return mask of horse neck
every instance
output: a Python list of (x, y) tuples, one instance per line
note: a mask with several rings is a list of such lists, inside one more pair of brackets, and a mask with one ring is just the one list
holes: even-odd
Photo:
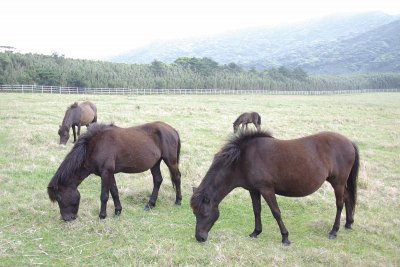
[(90, 172), (86, 169), (83, 167), (82, 167), (78, 169), (73, 173), (72, 173), (69, 179), (62, 181), (62, 184), (67, 187), (76, 188), (79, 186), (82, 181), (90, 175)]
[(233, 124), (235, 126), (237, 126), (241, 123), (242, 117), (240, 117), (236, 119)]
[(74, 124), (75, 124), (79, 123), (81, 114), (81, 111), (79, 107), (75, 107), (67, 110), (62, 124), (64, 126), (70, 127)]
[(71, 109), (70, 109), (66, 111), (62, 124), (62, 126), (67, 126), (69, 128), (72, 126), (73, 122), (73, 118), (72, 114)]
[(229, 171), (222, 168), (222, 169), (212, 173), (208, 173), (204, 180), (200, 186), (204, 188), (204, 193), (207, 194), (210, 199), (215, 205), (219, 205), (219, 204), (234, 188), (238, 187), (233, 178), (232, 175), (229, 175)]

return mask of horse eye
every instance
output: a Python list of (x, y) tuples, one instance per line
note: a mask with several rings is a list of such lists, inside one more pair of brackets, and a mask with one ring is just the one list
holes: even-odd
[(208, 197), (204, 197), (202, 201), (203, 203), (208, 204), (210, 203), (210, 199)]

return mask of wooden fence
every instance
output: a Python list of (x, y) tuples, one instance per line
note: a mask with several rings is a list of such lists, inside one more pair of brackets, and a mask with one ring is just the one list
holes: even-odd
[(256, 90), (212, 89), (144, 89), (122, 88), (92, 88), (70, 87), (51, 86), (31, 85), (0, 85), (0, 92), (17, 93), (37, 93), (60, 94), (97, 94), (120, 95), (151, 95), (155, 94), (186, 95), (196, 94), (201, 95), (232, 94), (265, 94), (288, 95), (316, 95), (339, 94), (367, 93), (380, 92), (400, 92), (400, 88), (388, 89), (368, 89), (346, 90), (316, 90), (304, 91), (306, 90), (299, 91), (293, 90), (289, 91), (269, 90)]

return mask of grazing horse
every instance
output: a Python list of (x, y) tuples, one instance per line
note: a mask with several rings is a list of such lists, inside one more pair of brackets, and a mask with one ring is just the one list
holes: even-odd
[(357, 180), (359, 165), (359, 156), (357, 146), (341, 134), (330, 132), (322, 132), (314, 135), (292, 140), (277, 140), (266, 132), (241, 132), (238, 136), (234, 136), (215, 156), (212, 164), (198, 188), (194, 188), (191, 200), (191, 206), (196, 218), (195, 238), (200, 242), (207, 241), (208, 233), (219, 216), (218, 205), (228, 193), (238, 186), (250, 191), (255, 219), (255, 229), (249, 236), (256, 237), (262, 232), (261, 213), (261, 195), (265, 199), (280, 229), (283, 245), (289, 245), (288, 232), (282, 220), (275, 194), (290, 197), (302, 197), (313, 194), (326, 180), (332, 185), (336, 199), (336, 215), (333, 227), (329, 234), (329, 238), (335, 238), (339, 229), (342, 209), (345, 204), (346, 211), (346, 228), (350, 229), (354, 219), (357, 190)]
[(77, 135), (80, 136), (80, 129), (82, 124), (87, 126), (91, 123), (97, 122), (97, 110), (96, 105), (89, 101), (85, 101), (78, 105), (76, 102), (73, 104), (66, 110), (64, 118), (61, 125), (60, 125), (58, 133), (60, 137), (60, 144), (65, 145), (69, 138), (69, 129), (72, 128), (73, 132), (74, 140), (74, 144), (77, 138), (75, 128), (76, 125), (78, 128)]
[(99, 217), (102, 219), (106, 217), (106, 208), (110, 191), (115, 207), (115, 214), (120, 215), (122, 208), (114, 174), (119, 172), (128, 173), (140, 173), (150, 169), (153, 177), (153, 191), (144, 210), (149, 210), (155, 206), (160, 186), (163, 180), (160, 169), (160, 164), (163, 160), (170, 172), (172, 182), (176, 192), (176, 205), (180, 205), (182, 200), (180, 181), (181, 174), (179, 170), (180, 140), (178, 132), (168, 124), (161, 122), (153, 122), (130, 128), (120, 128), (114, 125), (94, 124), (89, 127), (87, 132), (80, 137), (60, 166), (48, 185), (48, 193), (50, 200), (58, 202), (62, 218), (66, 221), (76, 219), (79, 207), (80, 194), (77, 188), (86, 177), (92, 173), (101, 177), (101, 207)]
[(249, 123), (253, 123), (258, 131), (260, 131), (261, 122), (261, 118), (259, 114), (256, 112), (247, 112), (242, 114), (234, 121), (233, 126), (234, 133), (236, 133), (237, 132), (240, 124), (243, 129), (244, 125), (247, 131), (247, 126)]

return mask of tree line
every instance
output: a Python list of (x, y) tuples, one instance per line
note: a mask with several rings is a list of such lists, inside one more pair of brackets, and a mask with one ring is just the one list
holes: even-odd
[(70, 59), (56, 53), (49, 55), (27, 54), (5, 52), (0, 54), (0, 84), (29, 84), (80, 87), (97, 88), (102, 88), (185, 89), (275, 90), (343, 90), (366, 89), (383, 89), (400, 88), (400, 73), (387, 73), (357, 74), (336, 76), (328, 75), (310, 75), (300, 68), (291, 69), (283, 67), (262, 70), (246, 69), (235, 63), (221, 65), (209, 58), (179, 57), (171, 65), (155, 60), (150, 64), (127, 64), (75, 59)]

